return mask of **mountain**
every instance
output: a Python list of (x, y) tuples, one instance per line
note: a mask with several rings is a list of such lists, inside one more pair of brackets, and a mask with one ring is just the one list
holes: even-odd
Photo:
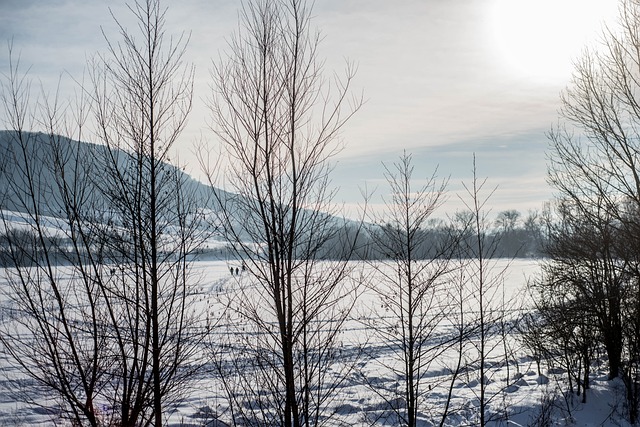
[[(110, 177), (105, 168), (110, 167), (104, 161), (108, 153), (105, 146), (74, 140), (58, 135), (52, 135), (36, 132), (22, 132), (18, 138), (18, 133), (13, 131), (0, 130), (0, 200), (0, 209), (24, 213), (33, 210), (34, 206), (30, 201), (35, 199), (40, 213), (54, 217), (60, 217), (64, 205), (60, 180), (55, 178), (65, 175), (65, 183), (70, 187), (86, 187), (81, 191), (92, 193), (94, 203), (107, 209), (108, 204), (104, 189), (108, 188), (103, 183)], [(194, 179), (180, 169), (163, 161), (160, 167), (160, 181), (171, 178), (182, 183), (185, 193), (189, 194), (195, 203), (194, 209), (218, 210), (216, 201), (213, 191), (223, 200), (233, 200), (232, 195), (222, 190), (213, 188)], [(120, 172), (134, 169), (135, 157), (122, 150), (113, 150), (108, 154), (114, 158)], [(35, 198), (28, 197), (30, 189), (35, 190)], [(175, 202), (175, 197), (167, 197), (167, 200)]]
[[(61, 136), (35, 132), (4, 131), (0, 131), (0, 208), (6, 213), (28, 214), (37, 211), (39, 215), (48, 217), (47, 221), (53, 224), (57, 223), (56, 218), (67, 218), (61, 182), (73, 189), (72, 194), (82, 200), (74, 203), (83, 210), (83, 216), (99, 222), (112, 221), (118, 212), (123, 212), (123, 195), (118, 187), (108, 180), (114, 176), (116, 163), (118, 173), (129, 174), (133, 183), (137, 180), (137, 158), (122, 150), (109, 151), (102, 145), (74, 140)], [(249, 203), (237, 203), (240, 196), (201, 183), (171, 164), (161, 162), (159, 177), (159, 204), (170, 220), (177, 217), (177, 203), (176, 180), (182, 184), (181, 193), (188, 195), (192, 203), (188, 209), (188, 213), (208, 211), (212, 220), (220, 213), (223, 205), (232, 218), (234, 228), (243, 240), (252, 240), (245, 227), (250, 224), (261, 224), (256, 211), (241, 208), (253, 205)], [(336, 228), (341, 230), (334, 239), (339, 239), (343, 233), (352, 233), (357, 224), (328, 214), (318, 213)], [(337, 241), (330, 246), (322, 256), (329, 257), (339, 245)], [(302, 216), (312, 215), (313, 211), (303, 210)], [(311, 236), (316, 230), (305, 230)], [(217, 233), (218, 238), (222, 240), (222, 233)], [(32, 190), (35, 197), (29, 196)], [(15, 219), (21, 216), (12, 214)]]

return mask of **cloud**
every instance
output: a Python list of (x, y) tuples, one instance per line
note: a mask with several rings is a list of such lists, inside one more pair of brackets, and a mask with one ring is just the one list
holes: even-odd
[[(544, 128), (524, 133), (497, 135), (463, 140), (447, 144), (408, 149), (414, 166), (414, 186), (436, 173), (440, 179), (448, 179), (448, 201), (439, 212), (442, 217), (465, 207), (458, 196), (466, 199), (467, 195), (463, 183), (470, 186), (473, 178), (473, 161), (475, 153), (477, 178), (482, 181), (486, 179), (485, 196), (495, 189), (487, 207), (496, 212), (509, 209), (515, 209), (525, 212), (529, 209), (538, 209), (551, 198), (551, 190), (546, 182), (546, 159), (547, 141)], [(365, 188), (374, 192), (372, 203), (378, 205), (388, 189), (383, 172), (382, 161), (388, 164), (396, 162), (403, 151), (401, 148), (391, 148), (382, 153), (344, 158), (338, 161), (333, 174), (334, 183), (340, 184), (339, 199), (345, 201), (364, 200), (360, 191)]]
[[(351, 189), (340, 193), (346, 201), (360, 199), (357, 184), (381, 178), (380, 160), (394, 160), (404, 148), (414, 153), (415, 161), (430, 175), (436, 164), (443, 175), (468, 179), (473, 151), (477, 154), (480, 171), (505, 186), (521, 182), (521, 196), (529, 189), (534, 204), (541, 197), (535, 183), (544, 181), (544, 157), (539, 147), (544, 145), (544, 132), (555, 120), (562, 85), (540, 85), (512, 73), (503, 67), (492, 45), (488, 3), (473, 1), (408, 0), (396, 3), (385, 0), (324, 0), (315, 2), (315, 23), (324, 35), (319, 55), (326, 58), (326, 76), (344, 69), (346, 57), (358, 64), (358, 71), (353, 87), (356, 93), (363, 91), (367, 102), (347, 125), (341, 135), (345, 148), (338, 156), (334, 183)], [(87, 57), (106, 48), (101, 29), (116, 41), (119, 35), (104, 1), (97, 0), (55, 0), (48, 2), (33, 0), (5, 0), (0, 3), (0, 39), (14, 38), (15, 49), (21, 52), (23, 66), (33, 66), (31, 74), (49, 88), (55, 87), (61, 72), (66, 71), (79, 79)], [(209, 70), (226, 46), (225, 41), (237, 27), (237, 0), (185, 0), (168, 3), (167, 34), (177, 34), (185, 30), (192, 36), (185, 60), (196, 65), (194, 108), (187, 128), (177, 146), (182, 161), (196, 165), (193, 144), (202, 134), (215, 145), (215, 138), (206, 126), (208, 113), (205, 105), (209, 92)], [(129, 28), (133, 25), (123, 1), (109, 2), (115, 15)], [(7, 55), (0, 51), (0, 70), (7, 72)], [(62, 90), (70, 92), (72, 85), (66, 77)], [(190, 168), (197, 175), (197, 165)]]

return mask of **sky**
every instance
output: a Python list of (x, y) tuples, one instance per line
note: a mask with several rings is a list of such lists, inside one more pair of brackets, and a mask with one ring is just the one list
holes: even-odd
[[(447, 201), (439, 215), (446, 216), (463, 207), (464, 183), (470, 184), (475, 157), (478, 178), (486, 180), (487, 193), (495, 189), (487, 205), (494, 212), (515, 208), (524, 214), (530, 209), (540, 209), (553, 195), (546, 183), (547, 131), (557, 123), (561, 92), (571, 79), (571, 64), (585, 45), (597, 45), (603, 24), (613, 24), (617, 11), (616, 0), (343, 0), (315, 0), (314, 23), (324, 36), (318, 54), (326, 59), (325, 74), (342, 73), (348, 60), (358, 67), (352, 90), (366, 101), (340, 135), (343, 150), (333, 158), (332, 184), (339, 188), (335, 201), (343, 204), (351, 216), (363, 202), (362, 190), (375, 191), (370, 204), (375, 208), (387, 196), (382, 164), (393, 164), (404, 151), (412, 155), (416, 187), (434, 174), (448, 181)], [(102, 32), (116, 41), (119, 36), (109, 10), (126, 26), (131, 22), (124, 0), (0, 0), (0, 73), (9, 72), (7, 42), (11, 39), (24, 69), (49, 92), (54, 92), (58, 83), (63, 94), (73, 92), (73, 79), (81, 79), (86, 60), (107, 47)], [(197, 178), (202, 176), (193, 153), (197, 141), (214, 146), (218, 143), (208, 125), (211, 64), (220, 57), (232, 32), (237, 28), (239, 0), (166, 0), (168, 34), (191, 33), (186, 60), (196, 66), (194, 109), (178, 146), (180, 162)]]

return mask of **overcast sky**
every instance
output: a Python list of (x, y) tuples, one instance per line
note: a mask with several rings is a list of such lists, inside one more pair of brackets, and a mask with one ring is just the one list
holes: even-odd
[[(345, 149), (337, 156), (332, 182), (341, 189), (337, 201), (352, 205), (361, 202), (359, 187), (378, 188), (378, 195), (384, 195), (382, 163), (395, 161), (404, 149), (413, 154), (416, 178), (430, 177), (437, 166), (439, 177), (450, 177), (448, 213), (460, 206), (457, 196), (462, 190), (461, 181), (469, 181), (475, 152), (479, 177), (488, 179), (488, 187), (498, 186), (489, 204), (495, 212), (506, 209), (537, 209), (552, 195), (545, 182), (546, 131), (556, 122), (560, 92), (569, 81), (572, 61), (584, 44), (595, 44), (603, 21), (612, 22), (616, 12), (615, 0), (315, 0), (315, 23), (324, 36), (320, 54), (326, 58), (325, 72), (343, 71), (346, 58), (358, 66), (354, 89), (363, 92), (366, 103), (341, 134)], [(0, 0), (0, 41), (12, 40), (24, 67), (47, 88), (54, 88), (61, 76), (64, 90), (71, 86), (69, 75), (80, 79), (86, 59), (106, 47), (100, 29), (115, 40), (118, 36), (106, 4), (123, 23), (131, 22), (123, 1), (89, 0)], [(199, 173), (192, 154), (195, 139), (203, 138), (213, 145), (217, 142), (207, 126), (206, 100), (209, 92), (209, 69), (225, 46), (225, 39), (236, 29), (238, 0), (182, 0), (163, 2), (168, 7), (167, 26), (168, 33), (192, 32), (187, 59), (196, 65), (196, 103), (180, 145), (180, 159), (195, 176)], [(0, 72), (8, 72), (7, 49), (0, 51)]]

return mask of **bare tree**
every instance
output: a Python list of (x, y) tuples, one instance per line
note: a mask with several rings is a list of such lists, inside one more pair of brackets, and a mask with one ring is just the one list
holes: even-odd
[[(545, 268), (544, 280), (532, 282), (530, 286), (534, 293), (536, 311), (529, 314), (528, 328), (525, 332), (529, 347), (536, 352), (540, 360), (544, 359), (551, 368), (562, 368), (567, 371), (568, 393), (582, 395), (582, 402), (586, 402), (592, 363), (598, 342), (599, 330), (588, 302), (581, 295), (574, 293), (575, 280), (580, 280), (578, 276), (570, 277), (571, 274), (559, 268), (555, 271)], [(570, 394), (569, 400), (574, 401)]]
[[(640, 55), (638, 50), (640, 22), (640, 1), (625, 0), (620, 3), (618, 25), (605, 31), (600, 49), (588, 49), (576, 64), (572, 79), (562, 96), (562, 107), (560, 111), (560, 123), (549, 135), (552, 152), (550, 156), (549, 181), (558, 190), (560, 198), (567, 203), (583, 223), (588, 223), (583, 229), (601, 230), (605, 223), (610, 231), (594, 236), (599, 239), (615, 236), (612, 242), (593, 242), (598, 247), (612, 249), (612, 257), (617, 261), (611, 265), (607, 252), (595, 253), (597, 260), (576, 256), (573, 265), (590, 266), (596, 261), (603, 265), (610, 265), (615, 271), (600, 269), (599, 273), (608, 275), (597, 278), (597, 282), (606, 284), (611, 298), (590, 300), (592, 306), (609, 306), (612, 314), (617, 311), (616, 306), (623, 304), (622, 312), (627, 313), (626, 300), (613, 301), (623, 295), (622, 288), (614, 289), (609, 285), (629, 286), (628, 295), (637, 295), (640, 260), (638, 246), (640, 228), (635, 213), (640, 207), (640, 178), (639, 172), (640, 150), (638, 128), (640, 121), (637, 92), (640, 87)], [(638, 354), (627, 354), (627, 360), (619, 364), (616, 355), (621, 347), (636, 348), (634, 344), (617, 342), (607, 344), (610, 362), (610, 378), (622, 373), (625, 377), (633, 368), (629, 364), (638, 359)], [(637, 412), (637, 402), (629, 401), (630, 419), (635, 420)], [(637, 388), (637, 378), (627, 382), (628, 390)], [(607, 280), (614, 277), (630, 279), (618, 283)], [(634, 322), (637, 316), (634, 309), (634, 314), (624, 320)], [(575, 236), (574, 242), (581, 242), (581, 236)]]
[[(122, 39), (121, 43), (111, 43), (107, 37), (110, 58), (100, 57), (92, 68), (93, 97), (98, 140), (107, 148), (99, 165), (109, 177), (109, 184), (98, 186), (109, 199), (119, 225), (124, 228), (113, 249), (122, 258), (122, 274), (132, 286), (136, 296), (133, 305), (127, 306), (127, 315), (130, 319), (133, 349), (121, 335), (118, 339), (122, 359), (130, 350), (137, 356), (124, 368), (130, 372), (140, 372), (152, 386), (154, 425), (162, 426), (163, 402), (175, 385), (174, 380), (183, 359), (183, 322), (187, 320), (184, 305), (188, 297), (186, 256), (192, 252), (198, 215), (191, 203), (175, 170), (166, 165), (170, 151), (182, 131), (191, 107), (193, 68), (183, 66), (182, 60), (186, 46), (185, 35), (166, 41), (164, 33), (165, 11), (156, 0), (146, 0), (129, 8), (139, 23), (141, 42), (136, 44), (136, 38), (118, 22)], [(136, 339), (141, 332), (144, 339)]]
[(497, 255), (505, 257), (511, 256), (513, 257), (522, 255), (526, 246), (527, 242), (524, 230), (518, 226), (520, 221), (521, 215), (517, 210), (506, 210), (498, 213), (494, 222), (496, 230), (493, 234), (496, 241), (496, 251)]
[[(79, 160), (70, 149), (65, 151), (64, 138), (56, 137), (51, 131), (44, 135), (27, 131), (42, 126), (46, 129), (56, 120), (57, 106), (48, 104), (42, 108), (47, 114), (38, 122), (32, 103), (30, 81), (19, 74), (19, 64), (13, 62), (12, 49), (10, 45), (10, 72), (3, 84), (2, 96), (8, 127), (14, 131), (3, 133), (10, 149), (3, 154), (8, 166), (2, 170), (7, 185), (3, 192), (3, 207), (23, 212), (30, 230), (28, 239), (21, 239), (9, 232), (7, 242), (10, 262), (16, 269), (7, 271), (8, 287), (5, 294), (9, 302), (3, 314), (8, 320), (3, 326), (1, 337), (4, 351), (9, 354), (15, 365), (63, 400), (63, 415), (78, 421), (96, 425), (100, 422), (95, 403), (102, 381), (101, 357), (102, 337), (106, 333), (102, 327), (100, 314), (85, 305), (87, 301), (91, 302), (98, 292), (92, 284), (94, 277), (90, 268), (85, 270), (81, 265), (77, 286), (71, 288), (65, 284), (70, 276), (58, 267), (61, 245), (51, 245), (53, 221), (48, 220), (47, 214), (58, 212), (77, 214), (80, 204), (89, 208), (94, 206), (90, 192), (76, 192), (75, 198), (78, 202), (68, 207), (69, 198), (61, 197), (60, 190), (68, 188), (66, 180), (52, 179), (67, 171), (67, 177), (78, 182), (88, 178), (84, 171), (70, 172), (70, 165)], [(78, 263), (84, 256), (83, 249), (90, 243), (78, 238), (75, 218), (71, 217), (69, 228), (60, 230), (71, 242), (71, 253), (63, 258)], [(10, 213), (2, 209), (2, 221), (5, 229), (11, 229)]]
[[(390, 392), (378, 384), (371, 384), (372, 390), (386, 401), (402, 425), (416, 426), (419, 414), (424, 414), (427, 394), (436, 383), (427, 384), (426, 373), (451, 344), (440, 328), (450, 308), (445, 290), (450, 276), (455, 245), (453, 239), (444, 239), (428, 231), (428, 222), (434, 212), (444, 201), (445, 181), (438, 183), (435, 176), (426, 180), (426, 184), (414, 188), (414, 168), (411, 162), (411, 156), (405, 153), (392, 167), (385, 166), (385, 174), (389, 187), (390, 199), (386, 201), (386, 212), (373, 218), (373, 224), (370, 233), (375, 252), (382, 258), (368, 263), (373, 275), (367, 285), (379, 299), (376, 305), (380, 304), (383, 310), (374, 310), (374, 316), (366, 317), (365, 325), (375, 335), (374, 339), (388, 349), (389, 356), (377, 354), (373, 363), (382, 364), (392, 378), (400, 379), (399, 389)], [(376, 351), (380, 351), (380, 347), (375, 346)]]
[(503, 338), (509, 333), (503, 329), (510, 326), (505, 317), (514, 302), (504, 299), (504, 276), (508, 265), (500, 267), (495, 259), (499, 242), (489, 234), (490, 224), (488, 217), (489, 211), (487, 204), (495, 189), (486, 190), (486, 179), (482, 180), (477, 175), (476, 159), (474, 154), (473, 165), (473, 177), (470, 184), (463, 183), (466, 194), (460, 197), (465, 206), (465, 212), (460, 216), (462, 223), (462, 235), (460, 239), (459, 254), (462, 260), (464, 286), (469, 295), (463, 299), (471, 313), (465, 317), (471, 327), (464, 350), (469, 364), (467, 368), (476, 367), (479, 390), (476, 394), (478, 401), (478, 424), (483, 426), (501, 415), (489, 411), (489, 405), (501, 395), (501, 390), (489, 393), (488, 384), (493, 381), (489, 366), (509, 366), (509, 353)]
[(501, 232), (506, 233), (511, 232), (515, 230), (521, 215), (517, 210), (507, 210), (499, 212), (497, 216), (495, 221), (495, 225), (499, 228)]
[[(118, 23), (123, 41), (112, 44), (107, 37), (110, 57), (98, 57), (91, 65), (92, 86), (83, 88), (80, 102), (69, 107), (76, 121), (66, 122), (57, 103), (43, 102), (29, 111), (29, 86), (13, 66), (3, 94), (9, 125), (14, 168), (8, 178), (11, 183), (7, 197), (23, 209), (43, 254), (31, 254), (32, 267), (15, 264), (9, 297), (17, 304), (1, 337), (5, 349), (29, 375), (64, 399), (64, 410), (79, 424), (162, 425), (168, 405), (183, 391), (198, 365), (192, 358), (198, 350), (199, 318), (195, 309), (189, 259), (208, 232), (201, 227), (203, 218), (184, 174), (166, 163), (170, 149), (183, 127), (191, 105), (192, 69), (181, 66), (186, 41), (182, 37), (165, 45), (164, 11), (157, 0), (136, 2), (129, 8), (139, 24), (141, 41)], [(101, 145), (80, 144), (87, 118), (95, 117), (95, 138)], [(49, 237), (55, 225), (64, 236), (65, 245), (52, 246)], [(15, 240), (10, 243), (13, 254), (25, 254), (25, 246)], [(64, 266), (51, 255), (64, 254)], [(45, 128), (46, 134), (31, 133), (37, 128)], [(6, 226), (10, 219), (3, 214)]]
[(344, 376), (330, 374), (329, 368), (334, 365), (341, 330), (353, 304), (354, 290), (345, 282), (349, 269), (346, 260), (352, 251), (351, 245), (330, 257), (335, 261), (320, 262), (320, 255), (327, 255), (327, 243), (335, 237), (342, 225), (330, 213), (334, 211), (328, 177), (328, 161), (338, 148), (335, 141), (342, 127), (360, 105), (360, 99), (348, 99), (353, 70), (349, 66), (345, 80), (324, 81), (318, 53), (320, 37), (311, 27), (312, 6), (301, 0), (257, 1), (244, 2), (240, 14), (240, 30), (230, 39), (227, 54), (213, 70), (212, 127), (223, 144), (228, 164), (227, 184), (237, 197), (219, 201), (224, 205), (222, 223), (238, 259), (244, 263), (246, 270), (232, 310), (246, 325), (247, 333), (237, 335), (244, 353), (251, 357), (258, 373), (241, 365), (231, 371), (245, 383), (234, 416), (246, 423), (295, 426), (322, 424), (331, 415), (328, 406)]

